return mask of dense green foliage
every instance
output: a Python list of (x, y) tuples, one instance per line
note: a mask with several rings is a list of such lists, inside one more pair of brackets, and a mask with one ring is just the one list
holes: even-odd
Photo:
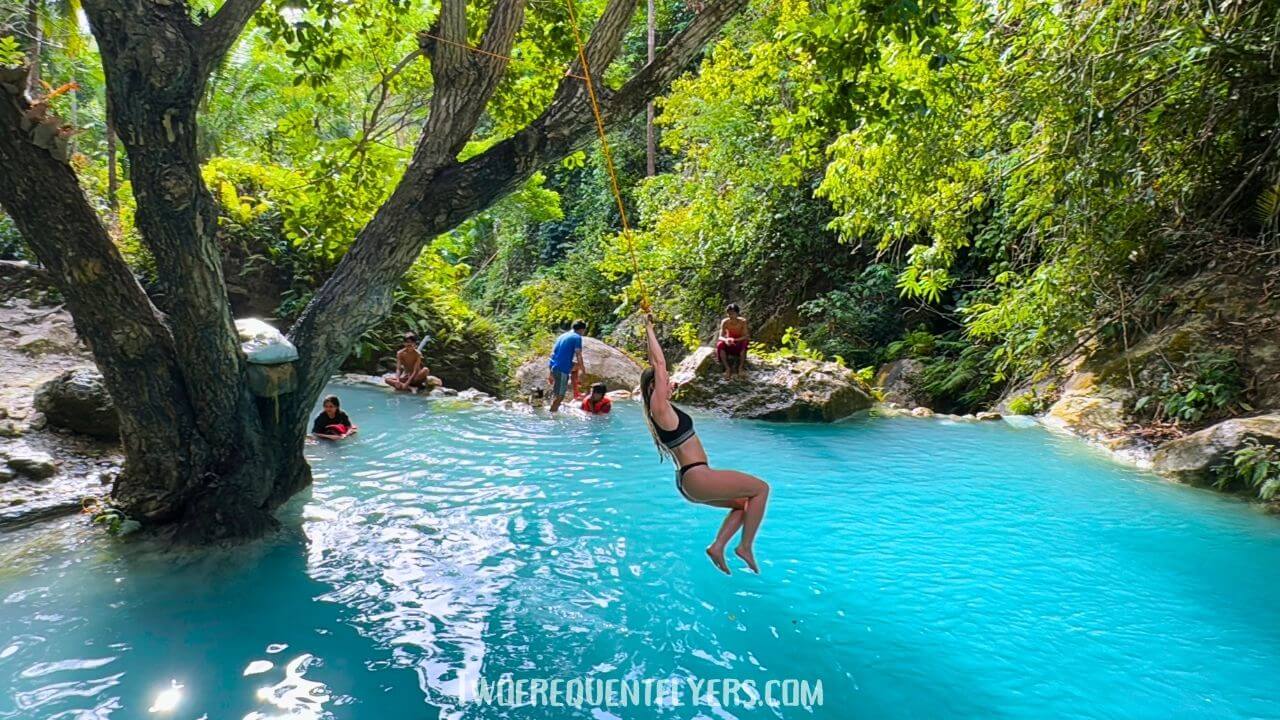
[[(672, 157), (670, 171), (629, 186), (642, 226), (635, 240), (641, 278), (680, 337), (707, 336), (724, 301), (740, 301), (773, 342), (790, 325), (813, 347), (860, 365), (903, 356), (925, 361), (924, 388), (942, 407), (971, 408), (991, 399), (1010, 383), (1035, 376), (1070, 352), (1082, 331), (1110, 340), (1141, 324), (1162, 286), (1249, 237), (1270, 245), (1276, 216), (1274, 130), (1277, 126), (1276, 5), (1120, 1), (1080, 4), (955, 2), (889, 21), (902, 30), (868, 39), (861, 33), (869, 9), (856, 3), (762, 3), (719, 44), (699, 75), (680, 82), (662, 105), (663, 144)], [(626, 316), (638, 291), (625, 242), (588, 226), (566, 260), (542, 272), (533, 284), (551, 306), (615, 320)], [(1191, 362), (1159, 394), (1163, 417), (1194, 423), (1233, 401), (1239, 388), (1213, 377), (1196, 379), (1201, 363)], [(536, 305), (530, 312), (540, 322), (553, 316)], [(578, 195), (582, 202), (599, 207), (598, 196)]]
[(1218, 468), (1216, 486), (1220, 489), (1245, 489), (1256, 494), (1261, 500), (1270, 501), (1280, 495), (1280, 449), (1273, 445), (1260, 443), (1252, 438), (1248, 438), (1242, 446), (1234, 452), (1229, 463), (1224, 464)]
[[(924, 362), (923, 389), (940, 409), (975, 409), (1022, 381), (1040, 377), (1086, 339), (1125, 339), (1157, 311), (1159, 289), (1237, 245), (1273, 249), (1280, 210), (1276, 156), (1280, 3), (1205, 3), (1182, 0), (1111, 0), (1083, 3), (938, 1), (760, 0), (732, 24), (696, 73), (684, 77), (660, 103), (658, 174), (646, 178), (643, 117), (610, 136), (634, 235), (623, 238), (603, 163), (595, 147), (546, 170), (497, 206), (430, 244), (398, 291), (394, 315), (356, 348), (356, 361), (372, 367), (406, 326), (434, 337), (427, 354), (447, 364), (489, 363), (474, 381), (494, 385), (504, 368), (492, 357), (518, 358), (575, 316), (626, 344), (641, 292), (649, 294), (672, 344), (707, 343), (725, 302), (741, 303), (762, 343), (836, 357), (857, 368), (908, 356)], [(201, 126), (207, 181), (225, 209), (225, 244), (238, 272), (279, 290), (278, 318), (289, 320), (329, 272), (400, 176), (423, 118), (432, 81), (425, 62), (408, 61), (436, 8), (391, 0), (361, 3), (359, 18), (344, 20), (342, 2), (319, 0), (265, 10), (212, 81)], [(504, 137), (543, 107), (572, 49), (560, 3), (536, 3), (515, 47), (515, 62), (468, 153)], [(1132, 410), (1156, 421), (1200, 422), (1237, 403), (1243, 390), (1228, 358), (1198, 355), (1151, 384)], [(63, 42), (42, 59), (46, 79), (78, 81), (79, 165), (95, 201), (108, 211), (100, 72), (86, 43)], [(659, 43), (686, 24), (697, 8), (678, 0), (658, 2)], [(121, 243), (144, 274), (148, 263), (132, 234), (128, 193), (123, 191), (117, 226)], [(613, 78), (644, 63), (639, 17)], [(1014, 400), (1023, 411), (1042, 410), (1047, 396), (1032, 390)], [(13, 233), (0, 221), (0, 253), (14, 254)], [(64, 9), (59, 32), (77, 34)], [(584, 16), (599, 12), (602, 2), (581, 3)], [(48, 4), (51, 29), (60, 10)]]

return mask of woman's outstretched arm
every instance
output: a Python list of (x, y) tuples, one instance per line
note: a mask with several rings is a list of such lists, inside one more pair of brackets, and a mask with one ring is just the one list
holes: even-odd
[(657, 339), (652, 316), (647, 314), (646, 321), (649, 361), (654, 370), (654, 388), (653, 397), (654, 409), (658, 415), (666, 415), (666, 409), (670, 383), (664, 355), (660, 344)]

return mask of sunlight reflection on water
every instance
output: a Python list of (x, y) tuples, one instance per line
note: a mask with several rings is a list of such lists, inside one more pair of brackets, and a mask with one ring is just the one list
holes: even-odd
[[(231, 549), (177, 553), (143, 543), (113, 543), (68, 521), (16, 533), (0, 549), (0, 720), (132, 719), (149, 716), (189, 720), (492, 718), (799, 718), (1280, 717), (1280, 698), (1267, 668), (1280, 666), (1280, 616), (1264, 612), (1280, 589), (1280, 524), (1228, 499), (1164, 483), (1105, 462), (1087, 449), (1033, 429), (914, 420), (852, 421), (834, 426), (731, 423), (697, 415), (698, 429), (715, 461), (752, 470), (770, 481), (775, 490), (758, 549), (764, 576), (720, 576), (701, 555), (722, 515), (681, 501), (632, 404), (623, 402), (611, 418), (539, 417), (345, 387), (336, 389), (362, 433), (349, 442), (311, 446), (316, 484), (281, 513), (286, 530), (272, 540)], [(460, 701), (463, 679), (523, 677), (822, 679), (827, 703), (809, 710), (718, 706), (591, 709), (493, 708)]]

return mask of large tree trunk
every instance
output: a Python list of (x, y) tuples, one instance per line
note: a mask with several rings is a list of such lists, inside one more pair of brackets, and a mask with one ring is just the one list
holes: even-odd
[[(490, 205), (541, 168), (588, 142), (593, 129), (580, 63), (575, 64), (541, 117), (516, 135), (464, 163), (458, 161), (506, 67), (492, 57), (508, 55), (523, 18), (524, 0), (496, 0), (480, 41), (483, 57), (459, 51), (468, 38), (466, 0), (443, 0), (435, 34), (450, 42), (426, 46), (435, 82), (427, 126), (398, 188), (359, 235), (331, 279), (322, 287), (289, 334), (300, 350), (298, 390), (273, 400), (258, 399), (248, 390), (246, 365), (235, 335), (215, 237), (218, 209), (202, 180), (196, 150), (196, 113), (207, 79), (262, 0), (225, 0), (215, 16), (196, 27), (182, 1), (84, 0), (103, 58), (111, 123), (127, 153), (140, 235), (155, 259), (162, 287), (155, 304), (141, 289), (81, 191), (71, 167), (24, 114), (34, 115), (16, 82), (0, 77), (0, 202), (59, 286), (120, 410), (126, 463), (112, 498), (128, 514), (151, 525), (175, 523), (184, 538), (201, 541), (254, 536), (274, 526), (272, 511), (311, 480), (302, 452), (308, 415), (325, 384), (360, 336), (389, 311), (392, 290), (427, 241)], [(701, 47), (747, 0), (717, 0), (618, 92), (601, 94), (607, 123), (634, 116), (699, 53)], [(597, 81), (617, 53), (637, 0), (609, 0), (582, 54)]]
[(7, 181), (0, 184), (0, 201), (65, 297), (81, 337), (86, 340), (120, 412), (126, 467), (114, 490), (114, 501), (132, 516), (150, 524), (176, 523), (188, 536), (202, 540), (256, 534), (272, 526), (271, 510), (308, 481), (299, 435), (280, 425), (252, 423), (252, 434), (241, 435), (244, 450), (232, 453), (213, 444), (202, 434), (181, 361), (169, 325), (139, 285), (81, 191), (71, 166), (32, 141), (32, 133), (23, 129), (23, 113), (29, 109), (15, 87), (0, 85), (0, 167)]
[[(189, 20), (184, 4), (87, 0), (84, 4), (102, 52), (112, 125), (128, 155), (140, 234), (155, 260), (160, 282), (160, 304), (166, 315), (192, 425), (193, 443), (201, 449), (199, 465), (182, 482), (184, 495), (167, 509), (180, 514), (182, 530), (197, 538), (252, 535), (271, 527), (273, 509), (310, 478), (301, 454), (302, 436), (293, 426), (278, 422), (275, 403), (255, 399), (248, 387), (245, 362), (235, 334), (216, 240), (218, 208), (202, 180), (196, 146), (196, 114), (210, 70), (217, 60)], [(115, 493), (131, 509), (153, 490), (132, 478)], [(249, 7), (228, 2), (223, 8), (241, 12)], [(219, 38), (219, 52), (229, 46), (230, 39)]]

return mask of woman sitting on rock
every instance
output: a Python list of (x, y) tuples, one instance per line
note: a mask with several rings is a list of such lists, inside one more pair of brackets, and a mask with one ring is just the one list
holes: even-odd
[(313, 424), (312, 434), (319, 438), (330, 440), (340, 440), (356, 432), (357, 428), (350, 420), (346, 413), (340, 409), (340, 401), (336, 395), (329, 395), (323, 399), (323, 410), (316, 418)]
[(650, 317), (646, 318), (650, 367), (642, 371), (640, 388), (647, 422), (663, 460), (669, 457), (677, 464), (676, 485), (679, 492), (690, 502), (730, 509), (715, 539), (705, 551), (716, 567), (726, 574), (730, 572), (725, 560), (724, 553), (727, 543), (741, 528), (741, 537), (735, 552), (753, 572), (760, 572), (753, 553), (753, 544), (764, 515), (769, 493), (769, 484), (753, 476), (733, 470), (714, 469), (709, 466), (706, 453), (694, 429), (691, 417), (669, 402), (673, 386), (669, 378), (663, 353)]

